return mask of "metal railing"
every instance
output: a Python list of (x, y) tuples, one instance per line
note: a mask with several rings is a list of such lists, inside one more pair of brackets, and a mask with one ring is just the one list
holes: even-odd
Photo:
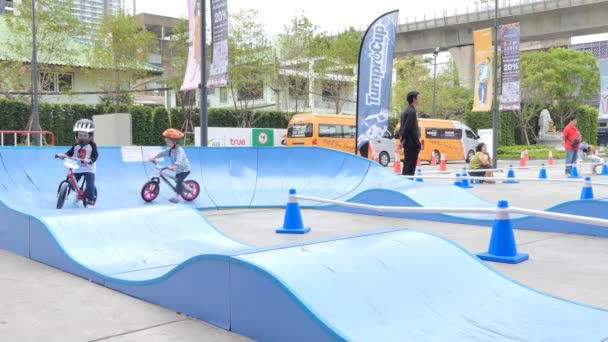
[[(440, 12), (435, 11), (422, 13), (422, 16), (406, 17), (401, 21), (400, 28), (400, 32), (416, 31), (452, 25), (467, 23), (484, 20), (489, 20), (494, 18), (494, 0), (484, 2), (477, 2), (473, 3), (469, 2), (453, 9), (444, 9)], [(499, 0), (499, 17), (503, 17), (533, 13), (596, 3), (607, 1), (608, 0)]]
[(608, 227), (608, 220), (583, 216), (557, 213), (515, 207), (499, 208), (469, 208), (447, 207), (414, 207), (392, 206), (380, 206), (332, 200), (322, 198), (289, 194), (288, 201), (303, 200), (313, 202), (331, 204), (341, 206), (380, 212), (409, 213), (439, 214), (454, 213), (483, 214), (495, 214), (498, 219), (508, 219), (510, 214), (517, 214), (570, 222), (574, 223), (585, 224)]
[(50, 145), (55, 147), (55, 136), (53, 132), (49, 131), (39, 131), (17, 130), (0, 130), (0, 146), (5, 146), (5, 138), (4, 140), (5, 135), (13, 135), (13, 146), (17, 146), (18, 142), (18, 136), (25, 135), (26, 145), (31, 147), (30, 139), (32, 135), (38, 135), (42, 138), (40, 140), (41, 144), (45, 144), (42, 142), (46, 139), (43, 138), (48, 135), (50, 136)]

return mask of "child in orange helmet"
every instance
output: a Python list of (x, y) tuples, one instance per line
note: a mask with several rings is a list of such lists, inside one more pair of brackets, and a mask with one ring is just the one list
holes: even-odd
[(171, 165), (168, 169), (174, 171), (176, 174), (176, 195), (168, 201), (175, 203), (179, 203), (183, 188), (183, 184), (186, 177), (190, 174), (191, 166), (184, 149), (179, 143), (184, 137), (184, 133), (174, 128), (169, 128), (163, 132), (164, 139), (169, 149), (163, 151), (149, 160), (153, 162), (157, 159), (166, 156), (170, 157)]

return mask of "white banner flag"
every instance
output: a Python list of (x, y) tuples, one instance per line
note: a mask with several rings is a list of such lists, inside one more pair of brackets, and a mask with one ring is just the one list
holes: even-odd
[(213, 56), (210, 68), (210, 76), (207, 84), (208, 88), (217, 88), (226, 87), (228, 84), (228, 21), (227, 0), (211, 0), (212, 35), (213, 37)]
[(189, 28), (189, 46), (187, 66), (183, 83), (180, 90), (184, 91), (196, 89), (198, 88), (201, 81), (201, 51), (200, 12), (201, 0), (188, 0)]

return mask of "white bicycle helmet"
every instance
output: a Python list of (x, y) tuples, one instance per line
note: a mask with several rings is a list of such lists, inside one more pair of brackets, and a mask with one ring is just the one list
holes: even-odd
[(75, 132), (82, 132), (91, 133), (95, 131), (95, 126), (93, 122), (89, 119), (79, 119), (75, 124), (73, 130)]

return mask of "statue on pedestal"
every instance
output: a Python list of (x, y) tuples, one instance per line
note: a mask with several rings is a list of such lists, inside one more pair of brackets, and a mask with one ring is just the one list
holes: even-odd
[(538, 135), (540, 139), (544, 139), (546, 136), (548, 132), (555, 132), (555, 126), (553, 121), (551, 118), (549, 111), (547, 109), (543, 109), (540, 114), (539, 121), (538, 120), (539, 126), (539, 135)]

